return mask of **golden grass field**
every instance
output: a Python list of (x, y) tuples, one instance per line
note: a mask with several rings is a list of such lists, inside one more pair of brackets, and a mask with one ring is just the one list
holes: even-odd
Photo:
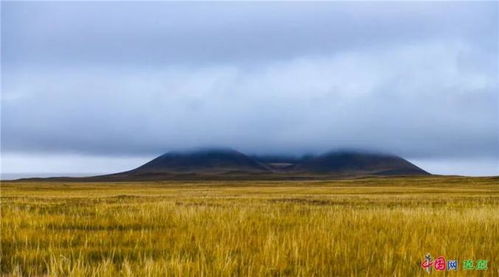
[[(460, 263), (458, 272), (448, 272), (447, 276), (499, 276), (499, 178), (433, 177), (416, 178), (380, 178), (328, 181), (245, 181), (108, 183), (28, 182), (2, 182), (1, 187), (1, 272), (3, 276), (428, 276), (419, 266), (424, 254), (441, 255), (461, 261), (467, 259), (488, 259), (488, 271), (463, 271)], [(440, 271), (430, 275), (447, 275)]]

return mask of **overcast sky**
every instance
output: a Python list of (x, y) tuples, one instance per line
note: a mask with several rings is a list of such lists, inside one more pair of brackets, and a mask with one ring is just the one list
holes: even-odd
[(317, 153), (340, 148), (357, 148), (389, 152), (406, 158), (432, 173), (474, 175), (499, 175), (498, 2), (385, 2), (255, 3), (81, 2), (2, 2), (2, 100), (1, 137), (3, 174), (77, 173), (104, 173), (134, 168), (147, 160), (170, 150), (203, 146), (228, 146), (250, 154), (294, 154)]

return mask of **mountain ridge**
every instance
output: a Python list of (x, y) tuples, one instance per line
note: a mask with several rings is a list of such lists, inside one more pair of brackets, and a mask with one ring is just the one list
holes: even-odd
[(274, 155), (260, 156), (249, 156), (230, 148), (202, 148), (200, 149), (168, 152), (132, 170), (116, 174), (97, 176), (101, 178), (124, 179), (224, 179), (257, 179), (261, 178), (278, 179), (298, 179), (331, 178), (373, 176), (422, 176), (430, 174), (403, 158), (390, 154), (351, 150), (331, 151), (321, 155), (306, 155), (299, 157)]
[(432, 175), (408, 161), (396, 155), (355, 150), (330, 151), (321, 155), (306, 155), (299, 157), (279, 155), (250, 156), (229, 148), (199, 148), (194, 150), (174, 151), (167, 152), (134, 169), (118, 173), (87, 177), (69, 177), (31, 178), (23, 180), (95, 181), (136, 181), (163, 180), (258, 180), (266, 179), (271, 180), (298, 180), (321, 179), (353, 178), (375, 176), (424, 176)]

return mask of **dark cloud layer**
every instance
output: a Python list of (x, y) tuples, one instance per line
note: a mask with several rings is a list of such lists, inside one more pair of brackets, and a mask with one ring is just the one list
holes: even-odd
[(377, 3), (357, 2), (283, 3), (51, 2), (3, 2), (2, 7), (2, 152), (23, 155), (34, 153), (78, 153), (88, 155), (129, 156), (155, 155), (171, 149), (209, 145), (225, 145), (253, 153), (294, 153), (320, 152), (342, 147), (382, 150), (417, 159), (463, 159), (486, 158), (496, 162), (499, 156), (498, 4), (493, 2)]
[(337, 51), (378, 47), (385, 48), (394, 43), (413, 44), (423, 40), (433, 40), (464, 39), (487, 51), (496, 51), (497, 11), (495, 3), (358, 3), (243, 3), (208, 3), (76, 2), (33, 2), (27, 3), (5, 2), (3, 12), (4, 62), (9, 63), (56, 65), (65, 64), (72, 67), (77, 63), (92, 65), (99, 64), (115, 64), (164, 65), (184, 63), (194, 66), (204, 63), (213, 64), (266, 63), (273, 60), (281, 60), (308, 55), (329, 55)]

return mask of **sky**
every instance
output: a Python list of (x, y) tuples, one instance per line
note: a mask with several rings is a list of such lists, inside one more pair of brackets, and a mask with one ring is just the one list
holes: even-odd
[(499, 2), (215, 2), (1, 2), (1, 54), (2, 76), (1, 114), (1, 167), (3, 176), (80, 175), (108, 173), (130, 169), (168, 151), (196, 147), (219, 146), (230, 147), (249, 154), (284, 154), (289, 155), (316, 154), (343, 148), (372, 150), (399, 155), (434, 174), (483, 175), (499, 175)]

